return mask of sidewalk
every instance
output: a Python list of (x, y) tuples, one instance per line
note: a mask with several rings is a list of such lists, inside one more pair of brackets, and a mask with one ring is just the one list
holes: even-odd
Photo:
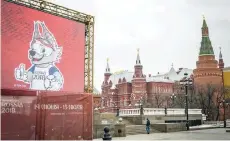
[(204, 125), (195, 126), (191, 126), (190, 129), (191, 130), (197, 130), (210, 129), (223, 127), (223, 125), (221, 124), (217, 125), (219, 124), (212, 124), (206, 125), (202, 124)]
[[(201, 130), (183, 131), (179, 132), (161, 133), (142, 134), (136, 135), (130, 135), (126, 137), (113, 137), (112, 140), (136, 140), (138, 141), (143, 140), (147, 141), (158, 140), (230, 140), (230, 138), (229, 133), (226, 133), (226, 129), (220, 128), (215, 128), (211, 129)], [(101, 137), (100, 139), (95, 139), (92, 141), (102, 141)], [(211, 127), (209, 126), (203, 126), (199, 128), (201, 129), (205, 127)]]

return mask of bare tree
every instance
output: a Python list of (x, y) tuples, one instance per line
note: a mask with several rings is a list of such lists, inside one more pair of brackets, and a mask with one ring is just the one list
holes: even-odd
[(175, 103), (174, 107), (179, 108), (185, 108), (185, 94), (177, 94), (175, 99)]
[(149, 102), (147, 97), (146, 96), (142, 97), (141, 102), (141, 103), (143, 106), (143, 108), (147, 108), (151, 107), (151, 104)]
[(162, 95), (158, 93), (154, 93), (153, 96), (153, 101), (152, 106), (157, 108), (161, 108), (164, 101), (164, 99)]
[(211, 84), (206, 84), (208, 85), (204, 85), (196, 87), (195, 91), (194, 96), (193, 98), (195, 99), (193, 105), (198, 105), (195, 107), (202, 109), (203, 113), (207, 115), (207, 119), (210, 120), (218, 119), (219, 117), (219, 109), (220, 101), (224, 100), (223, 99), (223, 93), (220, 86)]
[(228, 99), (230, 100), (230, 87), (224, 87), (224, 88), (225, 99), (229, 100)]
[(164, 103), (167, 105), (164, 105), (164, 107), (171, 108), (173, 107), (173, 104), (171, 99), (170, 96), (165, 96), (164, 101)]

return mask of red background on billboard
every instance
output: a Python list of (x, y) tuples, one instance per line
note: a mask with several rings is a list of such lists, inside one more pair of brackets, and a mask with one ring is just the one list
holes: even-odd
[(22, 82), (16, 80), (14, 76), (14, 70), (19, 67), (20, 63), (24, 63), (26, 66), (26, 71), (31, 65), (31, 64), (28, 58), (28, 52), (34, 29), (34, 21), (44, 21), (47, 27), (54, 36), (57, 42), (57, 44), (63, 48), (63, 50), (60, 62), (55, 64), (62, 74), (64, 79), (64, 83), (62, 91), (77, 92), (84, 92), (84, 57), (85, 35), (85, 26), (84, 24), (73, 21), (60, 17), (49, 14), (36, 10), (22, 6), (21, 6), (1, 0), (2, 2), (1, 6), (2, 14), (1, 29), (2, 47), (1, 54), (2, 58), (1, 64), (2, 88), (17, 89), (28, 89), (29, 85)]
[[(1, 92), (6, 95), (2, 95), (1, 100), (1, 112), (1, 140), (34, 140), (36, 134), (38, 140), (77, 140), (81, 139), (88, 140), (92, 140), (93, 136), (93, 111), (92, 107), (93, 102), (93, 98), (92, 94), (84, 93), (76, 93), (54, 92), (40, 92), (38, 96), (28, 96), (30, 95), (34, 95), (37, 93), (35, 91), (23, 90), (16, 90), (2, 89)], [(43, 105), (59, 105), (59, 108), (55, 109), (44, 109)], [(82, 105), (82, 108), (72, 108), (72, 105)], [(22, 93), (24, 93), (23, 96), (14, 96)], [(9, 109), (14, 109), (13, 112), (9, 112)], [(41, 106), (39, 109), (39, 105)], [(77, 137), (81, 136), (81, 138)]]

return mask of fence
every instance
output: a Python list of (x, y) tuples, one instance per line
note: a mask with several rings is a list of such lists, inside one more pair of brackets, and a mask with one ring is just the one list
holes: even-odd
[[(185, 109), (181, 109), (169, 108), (166, 109), (162, 108), (143, 108), (143, 115), (165, 115), (167, 112), (167, 115), (184, 115), (185, 113)], [(141, 112), (139, 108), (137, 109), (120, 109), (119, 111), (119, 115), (122, 116), (131, 116), (140, 115)], [(200, 114), (201, 116), (202, 112), (201, 114), (201, 109), (188, 109), (188, 114), (195, 114), (193, 115)]]

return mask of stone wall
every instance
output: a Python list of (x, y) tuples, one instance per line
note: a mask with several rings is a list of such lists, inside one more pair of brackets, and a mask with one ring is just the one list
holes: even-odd
[(106, 120), (110, 123), (117, 123), (115, 122), (119, 119), (117, 118), (115, 113), (100, 113), (101, 119), (102, 120)]
[[(142, 124), (145, 124), (147, 119), (148, 118), (151, 122), (152, 123), (165, 123), (165, 121), (178, 121), (182, 120), (180, 121), (184, 120), (184, 121), (186, 120), (186, 116), (184, 115), (170, 115), (156, 116), (152, 115), (150, 116), (143, 116), (142, 119)], [(189, 115), (189, 120), (202, 120), (202, 115)]]
[(128, 121), (134, 125), (142, 125), (144, 120), (146, 119), (142, 116), (133, 116), (131, 117), (121, 117), (124, 119)]
[[(134, 125), (141, 125), (146, 124), (147, 117), (150, 120), (151, 124), (156, 123), (165, 123), (167, 121), (184, 121), (186, 120), (186, 116), (184, 115), (144, 115), (140, 116), (142, 115), (136, 115), (138, 116), (133, 116), (121, 117), (126, 120), (127, 120)], [(189, 115), (189, 120), (202, 120), (202, 115)]]
[(185, 123), (157, 123), (155, 124), (151, 124), (151, 128), (160, 132), (175, 132), (182, 131), (186, 131), (186, 127)]
[[(94, 139), (97, 138), (102, 138), (104, 134), (104, 129), (105, 127), (109, 127), (110, 131), (110, 135), (113, 137), (125, 137), (126, 135), (126, 125), (121, 122), (120, 123), (116, 123), (118, 122), (118, 118), (113, 114), (105, 114), (107, 113), (101, 114), (97, 109), (95, 110), (94, 111), (94, 118), (93, 131), (93, 135)], [(105, 121), (109, 120), (108, 121), (107, 123), (102, 123), (103, 120)]]

